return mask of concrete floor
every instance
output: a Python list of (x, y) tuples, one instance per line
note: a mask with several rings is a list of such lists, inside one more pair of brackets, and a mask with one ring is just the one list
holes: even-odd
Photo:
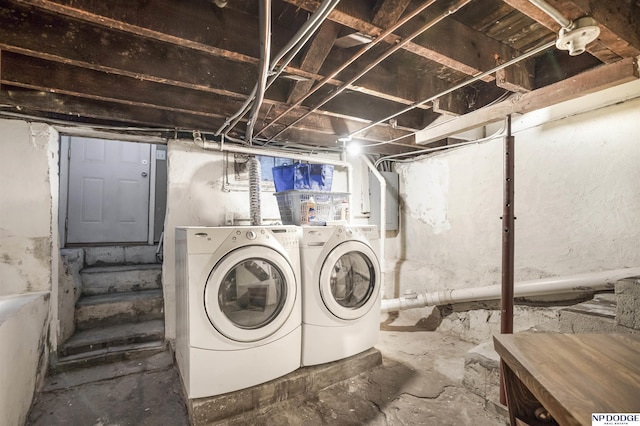
[[(383, 354), (383, 365), (355, 377), (339, 382), (313, 395), (293, 399), (226, 421), (227, 425), (306, 425), (445, 425), (502, 426), (508, 424), (506, 417), (496, 413), (495, 407), (469, 391), (462, 384), (465, 354), (474, 345), (447, 334), (435, 331), (396, 331), (391, 327), (381, 333), (377, 348)], [(144, 361), (132, 361), (106, 366), (92, 372), (68, 373), (47, 379), (45, 390), (37, 396), (28, 418), (27, 426), (82, 425), (120, 426), (131, 425), (189, 425), (189, 420), (178, 376), (167, 354), (161, 354)]]

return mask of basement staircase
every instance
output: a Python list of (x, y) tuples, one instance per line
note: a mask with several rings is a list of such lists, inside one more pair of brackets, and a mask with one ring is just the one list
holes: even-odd
[(52, 364), (52, 373), (61, 373), (76, 369), (97, 366), (115, 362), (146, 358), (167, 350), (164, 337), (164, 305), (162, 289), (161, 263), (157, 263), (155, 257), (155, 247), (151, 246), (129, 247), (92, 247), (84, 248), (84, 265), (80, 271), (81, 285), (81, 294), (75, 305), (75, 332), (59, 349), (57, 358)]

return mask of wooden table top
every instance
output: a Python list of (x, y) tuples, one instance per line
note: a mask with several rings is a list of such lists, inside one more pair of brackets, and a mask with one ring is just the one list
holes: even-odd
[(539, 401), (561, 425), (580, 425), (591, 426), (591, 413), (640, 413), (640, 335), (620, 334), (571, 334), (519, 333), (494, 336), (494, 347), (504, 362), (516, 375)]

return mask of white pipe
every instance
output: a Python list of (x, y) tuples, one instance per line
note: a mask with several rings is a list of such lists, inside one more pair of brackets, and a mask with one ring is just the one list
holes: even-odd
[(353, 186), (353, 177), (352, 166), (349, 162), (341, 160), (335, 160), (328, 158), (291, 153), (291, 152), (238, 145), (224, 144), (216, 142), (211, 142), (198, 138), (196, 144), (205, 150), (214, 150), (222, 152), (230, 152), (251, 155), (269, 156), (273, 157), (284, 158), (318, 164), (326, 164), (347, 169), (347, 186), (350, 190)]
[[(355, 214), (354, 203), (354, 197), (353, 190), (354, 192), (353, 177), (353, 168), (351, 164), (347, 163), (351, 166), (347, 170), (347, 190), (349, 194), (348, 197), (349, 214), (347, 216), (347, 224), (353, 223), (353, 218)], [(344, 151), (342, 155), (344, 161), (345, 155)]]
[(384, 294), (385, 262), (385, 248), (386, 226), (386, 181), (384, 177), (376, 168), (372, 162), (365, 155), (361, 155), (362, 161), (367, 165), (369, 169), (379, 182), (380, 186), (380, 225), (379, 230), (380, 234), (379, 243), (379, 254), (381, 277), (381, 298)]
[(571, 28), (572, 22), (566, 18), (556, 9), (544, 1), (542, 0), (528, 0), (533, 4), (555, 20), (557, 22), (564, 28)]
[[(519, 56), (508, 61), (498, 65), (490, 70), (474, 75), (473, 77), (439, 93), (421, 101), (412, 104), (402, 110), (354, 131), (345, 136), (351, 138), (378, 125), (386, 122), (427, 103), (431, 102), (437, 99), (484, 78), (485, 77), (514, 64), (544, 51), (549, 48), (555, 46), (555, 41), (550, 41)], [(414, 135), (418, 132), (413, 132), (408, 134), (391, 140), (385, 141), (386, 145)]]
[(254, 126), (258, 117), (259, 111), (265, 96), (268, 73), (270, 66), (271, 42), (271, 0), (261, 0), (259, 5), (260, 25), (260, 68), (258, 81), (256, 91), (257, 95), (254, 101), (248, 121), (245, 136), (245, 140), (248, 144), (252, 144)]
[[(514, 287), (514, 297), (535, 296), (576, 292), (589, 292), (610, 289), (614, 288), (615, 282), (630, 277), (640, 276), (640, 267), (613, 270), (587, 273), (561, 277), (553, 277), (516, 283)], [(382, 300), (381, 305), (381, 312), (389, 312), (424, 307), (485, 300), (496, 300), (500, 298), (501, 292), (501, 285), (494, 285), (481, 287), (447, 290), (430, 293), (411, 293), (399, 298)]]
[[(317, 30), (331, 12), (337, 5), (340, 0), (325, 0), (311, 17), (298, 31), (294, 36), (270, 62), (269, 74), (270, 74), (266, 87), (268, 89), (273, 82), (293, 59), (295, 55)], [(249, 109), (256, 96), (258, 89), (257, 83), (243, 105), (233, 116), (229, 117), (221, 127), (216, 131), (215, 136), (219, 135), (226, 129), (226, 134), (241, 120)], [(289, 55), (282, 64), (278, 67), (278, 62), (289, 52), (295, 53)], [(280, 68), (276, 73), (275, 68)]]

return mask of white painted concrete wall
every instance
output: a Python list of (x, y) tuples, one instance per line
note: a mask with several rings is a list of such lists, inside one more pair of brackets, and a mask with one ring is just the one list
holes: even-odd
[[(165, 306), (165, 327), (167, 339), (175, 339), (175, 226), (225, 226), (225, 212), (234, 212), (238, 226), (249, 225), (247, 220), (237, 221), (238, 218), (249, 219), (249, 191), (223, 191), (224, 167), (224, 154), (216, 151), (206, 151), (194, 145), (192, 141), (175, 141), (168, 142), (168, 179), (167, 212), (165, 221), (163, 275), (163, 282)], [(279, 219), (279, 212), (276, 199), (272, 192), (261, 192), (261, 213), (266, 224), (269, 219)], [(335, 191), (346, 191), (346, 173), (336, 170), (332, 186)]]
[(59, 247), (57, 222), (58, 200), (58, 134), (47, 125), (16, 120), (0, 120), (0, 367), (0, 424), (21, 424), (25, 419), (35, 390), (41, 385), (48, 360), (49, 351), (56, 348), (57, 326), (57, 304), (49, 301), (57, 300)]
[(52, 286), (52, 261), (53, 245), (57, 243), (57, 201), (58, 185), (57, 170), (58, 150), (57, 133), (46, 125), (15, 120), (0, 120), (0, 250), (2, 254), (0, 260), (0, 296), (17, 294), (35, 291), (49, 291)]
[[(542, 111), (516, 118), (514, 126), (516, 149), (515, 210), (516, 214), (515, 269), (516, 281), (545, 277), (634, 266), (640, 266), (640, 143), (640, 110), (639, 85), (622, 88), (621, 99), (637, 98), (577, 115), (563, 114), (557, 111)], [(499, 139), (438, 154), (410, 163), (396, 164), (401, 177), (401, 195), (403, 206), (401, 230), (397, 237), (387, 240), (387, 262), (389, 271), (384, 292), (387, 299), (411, 289), (429, 291), (496, 284), (500, 282), (501, 260), (501, 232), (503, 165), (503, 140)], [(605, 96), (599, 92), (590, 99), (581, 98), (575, 102), (584, 104)]]
[(34, 391), (40, 384), (46, 372), (46, 357), (47, 345), (46, 338), (50, 292), (0, 297), (0, 425), (24, 425), (34, 395)]

